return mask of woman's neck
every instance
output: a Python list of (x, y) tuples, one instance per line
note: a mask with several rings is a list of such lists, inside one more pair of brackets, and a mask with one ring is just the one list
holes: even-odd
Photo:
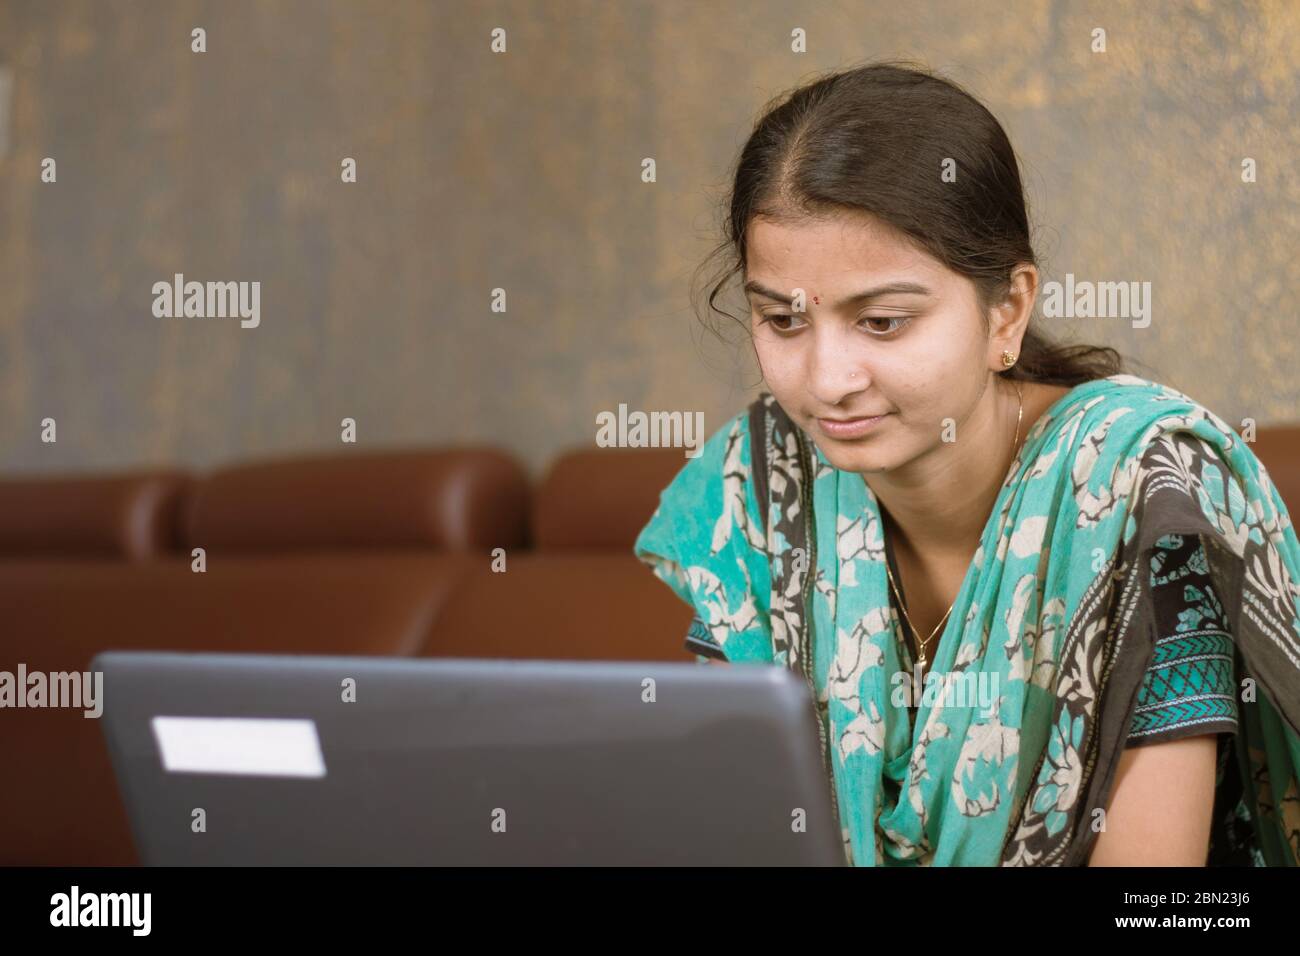
[[(1012, 442), (1016, 429), (1018, 402), (1014, 384), (1001, 381), (985, 390), (971, 415), (958, 426), (957, 441), (941, 444), (903, 466), (884, 473), (862, 476), (890, 521), (895, 542), (928, 565), (968, 564), (978, 545), (1014, 456)], [(1018, 452), (1034, 423), (1049, 406), (1070, 390), (1066, 387), (1022, 383), (1024, 412), (1014, 450)]]

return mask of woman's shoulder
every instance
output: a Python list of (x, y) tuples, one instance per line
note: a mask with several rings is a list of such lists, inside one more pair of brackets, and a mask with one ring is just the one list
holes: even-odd
[(1121, 471), (1131, 476), (1134, 469), (1155, 470), (1173, 467), (1186, 484), (1187, 474), (1202, 471), (1206, 464), (1227, 466), (1233, 472), (1248, 472), (1253, 479), (1260, 467), (1241, 435), (1207, 406), (1171, 386), (1128, 374), (1117, 374), (1076, 385), (1069, 393), (1069, 402), (1062, 398), (1057, 423), (1063, 440), (1071, 445), (1071, 452), (1090, 465), (1099, 467), (1102, 474)]
[(677, 500), (701, 504), (730, 477), (748, 481), (751, 473), (751, 463), (749, 425), (749, 407), (731, 416), (712, 432), (702, 445), (687, 454), (687, 460), (661, 494), (660, 505)]
[(1233, 465), (1234, 455), (1250, 454), (1245, 448), (1245, 440), (1233, 434), (1225, 443), (1190, 428), (1178, 428), (1153, 434), (1138, 451), (1138, 468), (1147, 474), (1149, 481), (1158, 476), (1162, 485), (1176, 485), (1179, 491), (1194, 495), (1207, 481), (1213, 483), (1217, 489), (1227, 493), (1238, 478), (1236, 470), (1241, 464)]
[(1141, 418), (1151, 415), (1159, 417), (1178, 416), (1204, 417), (1219, 422), (1218, 418), (1212, 410), (1191, 396), (1167, 384), (1128, 373), (1118, 373), (1075, 384), (1058, 397), (1062, 412), (1087, 413), (1090, 417), (1113, 420), (1129, 416)]
[(695, 648), (707, 644), (718, 649), (729, 660), (770, 660), (770, 644), (766, 637), (770, 582), (765, 535), (752, 482), (748, 418), (749, 408), (724, 421), (661, 493), (655, 512), (640, 532), (634, 546), (634, 555), (697, 611)]
[(756, 494), (753, 489), (753, 463), (750, 421), (755, 404), (751, 404), (722, 423), (696, 451), (661, 492), (653, 515), (638, 537), (635, 550), (640, 554), (661, 551), (671, 540), (679, 549), (697, 541), (714, 554), (734, 536), (752, 547), (761, 547), (765, 541), (760, 529)]
[[(1141, 540), (1155, 543), (1153, 571), (1171, 560), (1176, 551), (1198, 566), (1204, 564), (1203, 543), (1226, 548), (1239, 556), (1244, 552), (1247, 537), (1255, 536), (1258, 543), (1281, 522), (1289, 522), (1281, 504), (1269, 501), (1268, 478), (1262, 470), (1252, 473), (1242, 470), (1240, 455), (1249, 455), (1241, 441), (1229, 450), (1214, 440), (1187, 428), (1156, 433), (1139, 452), (1133, 493), (1138, 497), (1131, 507), (1125, 540), (1142, 528)], [(1190, 542), (1196, 547), (1179, 552), (1179, 546)]]

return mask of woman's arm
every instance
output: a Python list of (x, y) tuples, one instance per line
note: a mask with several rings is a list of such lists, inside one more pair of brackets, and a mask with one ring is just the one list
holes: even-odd
[(1088, 864), (1094, 866), (1204, 866), (1207, 859), (1215, 790), (1217, 734), (1202, 734), (1161, 743), (1127, 748), (1121, 756), (1109, 806), (1105, 816), (1105, 828), (1098, 836)]

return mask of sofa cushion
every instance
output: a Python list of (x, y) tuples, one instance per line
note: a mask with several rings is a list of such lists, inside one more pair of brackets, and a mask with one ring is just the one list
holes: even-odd
[(610, 448), (572, 450), (558, 458), (545, 476), (535, 496), (532, 518), (532, 539), (536, 548), (543, 551), (609, 549), (629, 553), (641, 528), (648, 522), (659, 502), (660, 494), (689, 460), (681, 448), (638, 449)]
[(518, 546), (526, 533), (528, 485), (526, 472), (514, 458), (491, 448), (396, 451), (304, 457), (224, 468), (197, 481), (185, 521), (187, 546), (227, 552), (267, 552), (327, 548), (417, 548), (459, 551)]
[(140, 561), (159, 557), (176, 550), (179, 536), (180, 508), (190, 477), (181, 471), (158, 469), (107, 475), (48, 474), (0, 479), (0, 559), (90, 558)]

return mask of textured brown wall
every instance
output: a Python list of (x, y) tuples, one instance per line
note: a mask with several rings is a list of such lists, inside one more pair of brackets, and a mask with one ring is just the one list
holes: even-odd
[[(238, 457), (337, 447), (340, 418), (356, 417), (363, 446), (484, 440), (510, 447), (538, 467), (559, 447), (593, 441), (596, 412), (618, 408), (702, 410), (710, 433), (746, 400), (747, 368), (728, 350), (700, 339), (686, 298), (691, 269), (713, 244), (714, 205), (759, 105), (814, 73), (879, 57), (914, 56), (969, 86), (1005, 123), (1024, 163), (1046, 276), (1152, 281), (1156, 316), (1147, 330), (1113, 319), (1052, 324), (1089, 341), (1114, 345), (1237, 424), (1247, 414), (1265, 423), (1300, 417), (1299, 283), (1300, 3), (1131, 3), (619, 2), (120, 2), (13, 0), (0, 4), (0, 65), (12, 74), (7, 153), (0, 161), (0, 469), (101, 468), (164, 460), (203, 467)], [(261, 281), (262, 324), (154, 318), (151, 285), (178, 272), (192, 279)], [(359, 183), (340, 183), (342, 157), (358, 159)], [(58, 420), (58, 444), (39, 442), (40, 419)], [(493, 27), (508, 30), (508, 54), (488, 51)], [(1092, 27), (1107, 28), (1108, 53), (1089, 52)], [(58, 160), (58, 184), (40, 183), (40, 160)], [(1256, 158), (1259, 182), (1240, 182), (1241, 157)], [(192, 27), (207, 28), (208, 53), (190, 52)], [(492, 288), (507, 289), (508, 314), (489, 311)], [(640, 160), (657, 158), (658, 183), (641, 183)], [(790, 52), (790, 30), (807, 30), (809, 53)]]

